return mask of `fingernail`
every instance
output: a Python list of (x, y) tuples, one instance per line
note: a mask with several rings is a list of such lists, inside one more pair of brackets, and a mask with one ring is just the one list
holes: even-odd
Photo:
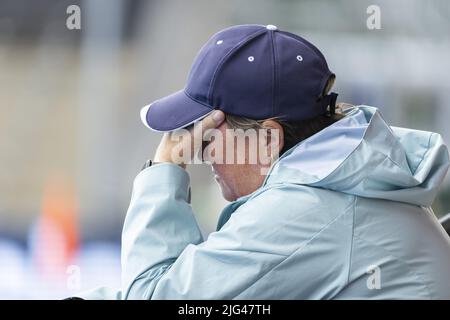
[(212, 116), (212, 119), (213, 117), (214, 121), (219, 122), (223, 120), (224, 118), (224, 113), (220, 111), (215, 111)]

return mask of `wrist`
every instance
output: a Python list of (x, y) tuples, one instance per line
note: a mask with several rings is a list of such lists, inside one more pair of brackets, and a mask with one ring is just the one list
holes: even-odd
[(163, 157), (159, 157), (155, 156), (153, 162), (152, 160), (152, 165), (158, 164), (161, 163), (170, 163), (175, 164), (181, 167), (181, 168), (186, 169), (186, 164), (184, 163), (177, 163), (171, 160), (172, 159), (167, 159)]

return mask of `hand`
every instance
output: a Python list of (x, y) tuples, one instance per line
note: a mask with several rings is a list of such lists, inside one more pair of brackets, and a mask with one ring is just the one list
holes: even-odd
[(184, 168), (186, 167), (186, 163), (193, 159), (194, 156), (198, 150), (202, 145), (202, 141), (203, 133), (207, 130), (216, 128), (225, 120), (225, 115), (221, 110), (216, 110), (199, 122), (187, 129), (181, 129), (171, 132), (165, 132), (154, 156), (154, 163), (165, 162), (174, 163)]

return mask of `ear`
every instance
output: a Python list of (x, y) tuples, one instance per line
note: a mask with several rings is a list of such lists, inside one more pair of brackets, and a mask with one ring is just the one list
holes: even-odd
[[(263, 122), (262, 125), (266, 130), (267, 128), (267, 146), (270, 147), (272, 143), (278, 143), (278, 154), (280, 153), (284, 146), (284, 130), (281, 124), (279, 122), (270, 119)], [(276, 137), (273, 135), (277, 135)]]

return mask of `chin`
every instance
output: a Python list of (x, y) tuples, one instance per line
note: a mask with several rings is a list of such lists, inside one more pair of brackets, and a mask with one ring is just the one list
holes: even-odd
[(234, 196), (233, 196), (228, 193), (222, 191), (222, 196), (223, 194), (224, 199), (230, 202), (234, 201), (238, 198)]
[(219, 187), (220, 185), (222, 195), (224, 199), (231, 202), (236, 200), (238, 197), (232, 192), (231, 191), (228, 187), (224, 186), (220, 181), (219, 183)]

